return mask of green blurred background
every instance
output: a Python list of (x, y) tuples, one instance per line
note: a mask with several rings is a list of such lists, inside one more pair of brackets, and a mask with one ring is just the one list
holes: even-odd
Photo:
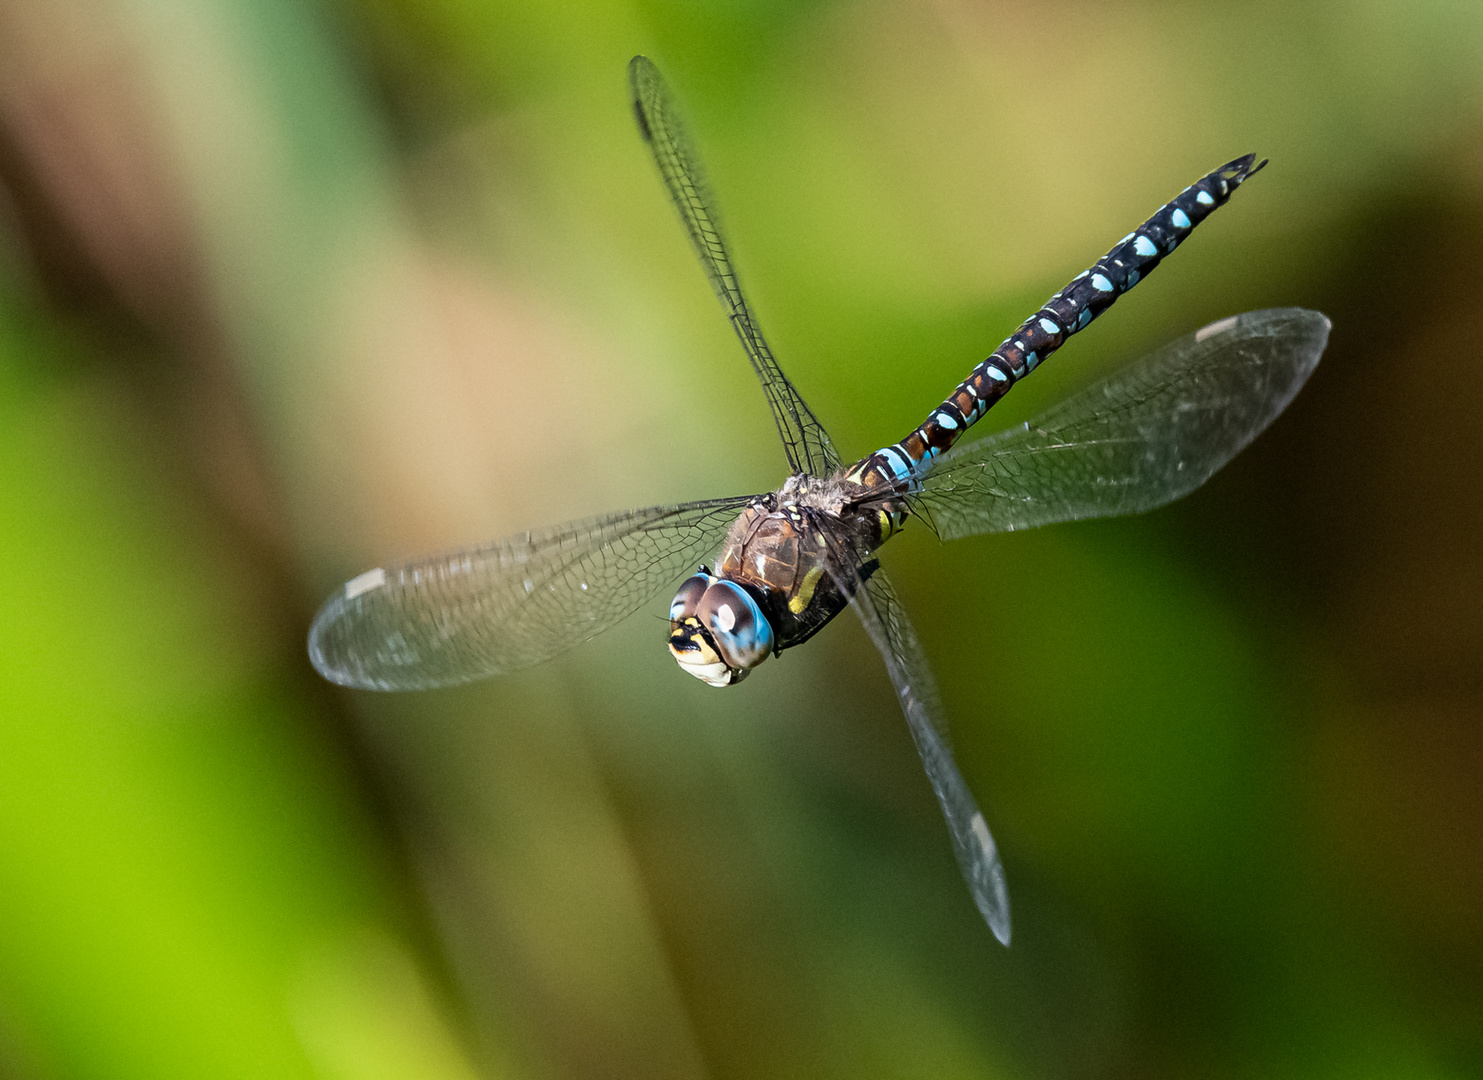
[[(0, 1075), (31, 1078), (1100, 1077), (1483, 1077), (1483, 5), (1471, 0), (1276, 2), (578, 2), (535, 6), (499, 0), (0, 0), (0, 675)], [(1198, 175), (1250, 149), (1273, 163), (1159, 272), (1007, 400), (985, 427), (1017, 421), (1152, 345), (1246, 308), (1304, 304), (1333, 318), (1331, 347), (1307, 389), (1268, 434), (1193, 498), (1150, 516), (940, 545), (918, 527), (886, 551), (940, 678), (962, 766), (999, 837), (1016, 907), (1015, 947), (999, 949), (972, 906), (878, 658), (851, 618), (727, 693), (680, 675), (662, 647), (666, 599), (555, 664), (466, 690), (376, 698), (321, 683), (304, 656), (308, 618), (334, 585), (371, 565), (608, 509), (772, 488), (785, 467), (761, 398), (668, 205), (628, 112), (624, 64), (637, 51), (655, 56), (685, 104), (754, 302), (781, 360), (848, 456), (898, 438), (1042, 300)]]

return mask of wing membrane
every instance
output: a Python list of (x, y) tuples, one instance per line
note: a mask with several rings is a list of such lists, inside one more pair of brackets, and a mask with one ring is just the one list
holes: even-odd
[(334, 683), (366, 689), (389, 690), (424, 689), (467, 682), (536, 664), (600, 633), (635, 610), (668, 583), (677, 583), (695, 564), (711, 555), (750, 496), (654, 507), (586, 520), (388, 569), (373, 570), (347, 583), (318, 613), (310, 631), (309, 650), (315, 668)]
[(777, 364), (747, 304), (724, 242), (705, 177), (667, 88), (655, 65), (647, 57), (635, 56), (628, 66), (636, 116), (673, 202), (679, 212), (698, 256), (764, 389), (793, 473), (827, 476), (840, 465), (838, 456), (826, 431)]
[(943, 539), (1032, 527), (1063, 521), (1140, 512), (1165, 504), (1193, 491), (1264, 430), (1293, 398), (1317, 364), (1327, 340), (1330, 322), (1317, 312), (1294, 308), (1251, 312), (1218, 322), (1179, 340), (1063, 402), (1033, 422), (949, 451), (934, 464), (911, 501)]
[(879, 567), (853, 590), (851, 601), (865, 628), (882, 655), (928, 777), (941, 806), (959, 865), (976, 905), (998, 940), (1007, 947), (1011, 940), (1011, 919), (1007, 887), (997, 848), (985, 820), (954, 761), (944, 732), (940, 699), (923, 650), (893, 588)]

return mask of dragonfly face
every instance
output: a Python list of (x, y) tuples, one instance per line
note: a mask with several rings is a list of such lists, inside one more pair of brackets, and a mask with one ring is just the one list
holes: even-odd
[(719, 687), (737, 684), (772, 652), (775, 640), (773, 627), (749, 590), (733, 581), (716, 578), (702, 567), (701, 572), (684, 581), (671, 605), (669, 649), (681, 668), (710, 685)]

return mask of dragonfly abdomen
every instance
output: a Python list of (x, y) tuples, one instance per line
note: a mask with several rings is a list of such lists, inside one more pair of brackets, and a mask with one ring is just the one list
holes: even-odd
[(1266, 165), (1250, 153), (1215, 170), (1182, 192), (1050, 299), (992, 353), (905, 439), (875, 452), (852, 467), (844, 478), (869, 488), (886, 487), (910, 492), (923, 466), (950, 447), (1018, 381), (1152, 271), (1213, 210), (1226, 202), (1239, 185)]

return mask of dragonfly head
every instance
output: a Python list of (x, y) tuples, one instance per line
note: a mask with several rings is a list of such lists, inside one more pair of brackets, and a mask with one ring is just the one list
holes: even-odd
[(684, 670), (712, 686), (733, 685), (769, 656), (774, 644), (773, 628), (751, 593), (736, 583), (714, 577), (702, 567), (700, 572), (683, 582), (670, 608), (671, 631), (668, 644), (671, 652)]

